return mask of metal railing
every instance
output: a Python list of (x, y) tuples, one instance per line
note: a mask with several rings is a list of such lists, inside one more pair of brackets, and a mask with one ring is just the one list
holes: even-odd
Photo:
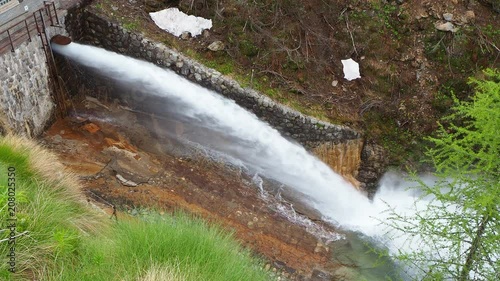
[(4, 53), (7, 48), (10, 47), (10, 51), (14, 52), (16, 47), (26, 41), (32, 41), (32, 34), (37, 33), (44, 44), (46, 43), (42, 37), (45, 32), (45, 18), (47, 17), (51, 26), (59, 26), (60, 22), (57, 14), (57, 10), (54, 2), (44, 1), (44, 6), (34, 12), (29, 16), (5, 29), (4, 31), (0, 32), (0, 54)]

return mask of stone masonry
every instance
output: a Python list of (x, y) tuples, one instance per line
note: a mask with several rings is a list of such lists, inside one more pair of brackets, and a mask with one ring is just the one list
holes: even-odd
[[(255, 113), (258, 117), (267, 122), (286, 136), (290, 137), (304, 145), (310, 147), (314, 146), (319, 142), (331, 141), (338, 142), (345, 140), (360, 139), (361, 134), (345, 126), (335, 125), (302, 114), (278, 103), (250, 88), (243, 88), (235, 81), (223, 75), (217, 71), (209, 68), (167, 47), (161, 43), (154, 42), (136, 33), (129, 31), (117, 24), (109, 21), (104, 17), (85, 11), (84, 22), (79, 30), (70, 30), (70, 35), (79, 34), (81, 38), (72, 38), (83, 43), (104, 47), (106, 49), (147, 61), (169, 68), (192, 81), (214, 90), (235, 101), (241, 106)], [(73, 23), (67, 25), (73, 26)]]
[[(41, 39), (38, 35), (32, 34), (31, 41), (26, 41), (15, 47), (14, 52), (8, 52), (0, 55), (0, 135), (10, 133), (32, 137), (40, 135), (49, 124), (54, 114), (56, 107), (53, 97), (49, 67)], [(45, 31), (49, 39), (56, 34), (67, 34), (64, 25), (64, 18), (65, 14), (61, 12), (59, 16), (60, 22), (60, 26), (47, 26)], [(39, 4), (40, 1), (30, 1), (24, 3), (29, 5)], [(19, 15), (18, 21), (23, 19), (23, 15)]]
[(45, 54), (39, 39), (35, 38), (32, 42), (25, 42), (15, 49), (15, 52), (10, 52), (0, 56), (0, 133), (13, 133), (28, 136), (34, 136), (40, 134), (51, 117), (54, 108), (54, 104), (52, 100), (49, 85), (49, 77)]
[[(333, 168), (343, 166), (344, 163), (333, 163), (347, 159), (349, 161), (351, 175), (344, 174), (342, 170), (336, 171), (349, 178), (354, 178), (360, 182), (359, 186), (368, 189), (373, 189), (383, 170), (378, 163), (371, 163), (373, 159), (383, 159), (383, 152), (374, 157), (373, 149), (376, 145), (366, 145), (361, 133), (344, 126), (331, 124), (303, 114), (278, 103), (252, 89), (241, 87), (237, 82), (213, 69), (209, 68), (158, 42), (148, 39), (143, 35), (126, 29), (102, 15), (80, 6), (79, 8), (69, 12), (67, 19), (67, 29), (73, 40), (80, 43), (103, 47), (103, 48), (132, 57), (154, 63), (159, 66), (171, 69), (180, 75), (192, 81), (215, 91), (233, 100), (241, 106), (253, 112), (262, 120), (266, 121), (284, 135), (300, 143), (315, 153), (321, 151), (318, 156)], [(339, 155), (351, 155), (356, 150), (361, 155), (356, 155), (357, 163), (350, 163), (352, 159), (345, 157), (330, 159), (323, 159), (338, 154), (337, 150), (346, 148), (346, 144), (353, 144), (356, 149), (348, 147), (348, 151)], [(373, 172), (370, 173), (360, 173), (360, 166)], [(367, 158), (362, 155), (373, 155)]]

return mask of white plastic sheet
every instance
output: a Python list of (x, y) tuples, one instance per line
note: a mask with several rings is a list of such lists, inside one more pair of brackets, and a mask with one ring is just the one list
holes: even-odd
[(359, 64), (355, 61), (351, 59), (346, 59), (348, 60), (341, 60), (341, 61), (343, 65), (344, 78), (350, 81), (359, 78), (361, 78), (359, 68)]
[(183, 13), (177, 8), (169, 8), (153, 13), (149, 13), (154, 23), (162, 29), (176, 36), (180, 36), (184, 32), (190, 32), (193, 37), (202, 34), (204, 29), (210, 29), (212, 26), (212, 20), (206, 19), (201, 17), (197, 17)]

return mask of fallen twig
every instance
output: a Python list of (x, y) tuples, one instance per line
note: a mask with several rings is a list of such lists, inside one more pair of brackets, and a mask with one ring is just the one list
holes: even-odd
[(349, 34), (350, 35), (353, 47), (357, 57), (358, 55), (359, 57), (357, 50), (353, 36), (352, 32), (350, 30), (348, 18), (348, 14), (346, 12), (345, 19), (346, 27)]

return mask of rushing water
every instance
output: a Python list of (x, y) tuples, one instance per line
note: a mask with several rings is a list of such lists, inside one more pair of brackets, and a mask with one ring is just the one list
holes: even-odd
[(138, 60), (94, 47), (72, 43), (66, 46), (53, 45), (53, 50), (79, 63), (97, 70), (103, 75), (143, 89), (150, 94), (165, 97), (169, 103), (164, 105), (165, 109), (186, 121), (202, 128), (221, 133), (224, 137), (212, 141), (202, 133), (193, 134), (192, 138), (196, 141), (228, 155), (233, 159), (240, 161), (258, 174), (285, 184), (301, 195), (308, 205), (319, 211), (325, 220), (350, 230), (357, 231), (383, 242), (392, 250), (396, 250), (404, 245), (404, 237), (397, 239), (386, 239), (385, 234), (386, 230), (379, 224), (389, 216), (385, 211), (391, 206), (399, 212), (411, 214), (415, 209), (414, 200), (417, 195), (404, 189), (406, 183), (397, 175), (388, 175), (382, 180), (380, 189), (372, 201), (354, 188), (326, 165), (299, 145), (282, 137), (278, 131), (232, 101), (216, 93), (191, 82), (179, 76), (172, 71), (158, 67), (151, 63)]

